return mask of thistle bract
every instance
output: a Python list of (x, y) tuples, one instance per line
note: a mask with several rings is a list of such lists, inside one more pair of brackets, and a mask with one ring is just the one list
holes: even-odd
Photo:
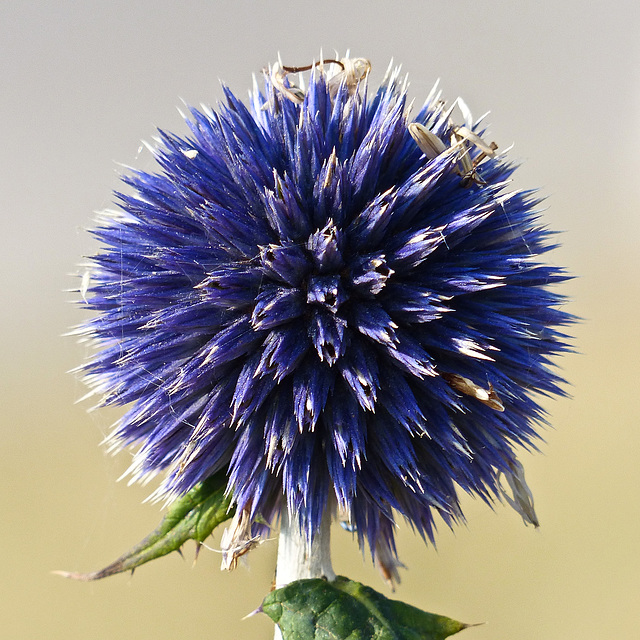
[(161, 169), (156, 173), (133, 172), (122, 179), (130, 188), (118, 194), (119, 210), (103, 214), (94, 232), (104, 247), (93, 259), (85, 295), (88, 307), (98, 312), (83, 330), (99, 347), (83, 370), (104, 405), (131, 405), (109, 438), (113, 449), (139, 445), (129, 474), (135, 481), (165, 472), (155, 497), (173, 499), (220, 470), (227, 470), (229, 493), (248, 537), (259, 535), (287, 508), (310, 540), (319, 527), (325, 508), (337, 508), (385, 567), (393, 572), (393, 522), (401, 514), (421, 535), (432, 538), (436, 512), (448, 525), (461, 518), (459, 492), (470, 492), (489, 501), (499, 495), (501, 473), (512, 479), (518, 466), (514, 448), (531, 445), (543, 415), (537, 396), (561, 393), (548, 359), (566, 347), (559, 327), (569, 320), (549, 286), (566, 278), (560, 270), (540, 262), (549, 247), (549, 232), (538, 224), (537, 197), (508, 187), (513, 167), (500, 156), (461, 100), (448, 108), (435, 90), (412, 116), (397, 71), (390, 71), (376, 91), (367, 86), (367, 61), (342, 60), (312, 67), (306, 88), (294, 86), (286, 67), (275, 66), (253, 92), (247, 106), (225, 88), (226, 102), (215, 111), (192, 109), (187, 120), (191, 135), (181, 138), (161, 131), (153, 152)]

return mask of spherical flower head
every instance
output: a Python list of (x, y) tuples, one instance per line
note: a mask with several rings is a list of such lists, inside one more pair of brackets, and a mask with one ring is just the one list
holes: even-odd
[(327, 508), (339, 510), (387, 571), (394, 572), (394, 521), (401, 514), (421, 535), (432, 538), (436, 512), (448, 525), (461, 518), (459, 494), (466, 491), (489, 501), (500, 494), (500, 475), (520, 477), (515, 448), (532, 446), (543, 412), (536, 398), (561, 393), (549, 358), (566, 347), (559, 328), (570, 319), (548, 286), (566, 279), (561, 270), (541, 262), (551, 234), (539, 225), (536, 196), (508, 187), (513, 167), (500, 156), (460, 99), (449, 109), (435, 89), (415, 116), (408, 109), (405, 86), (393, 69), (373, 93), (367, 88), (368, 61), (348, 59), (312, 66), (306, 89), (293, 83), (290, 69), (278, 65), (265, 73), (263, 90), (254, 87), (248, 107), (225, 88), (226, 104), (216, 110), (190, 110), (188, 138), (162, 133), (153, 151), (161, 172), (132, 172), (122, 179), (131, 188), (118, 195), (119, 211), (104, 213), (94, 232), (103, 244), (83, 288), (88, 307), (98, 312), (83, 330), (99, 346), (84, 372), (105, 405), (131, 405), (109, 438), (113, 449), (139, 445), (129, 473), (134, 480), (165, 473), (155, 496), (171, 500), (223, 469), (247, 539), (254, 540), (287, 508), (311, 541)]

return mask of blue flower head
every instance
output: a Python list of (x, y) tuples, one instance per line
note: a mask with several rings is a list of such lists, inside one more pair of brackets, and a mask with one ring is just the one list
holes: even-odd
[(503, 473), (515, 491), (511, 500), (528, 522), (536, 521), (514, 448), (532, 446), (544, 414), (536, 398), (561, 393), (549, 359), (567, 347), (559, 328), (570, 320), (549, 286), (567, 279), (560, 269), (542, 263), (551, 233), (539, 224), (536, 195), (509, 188), (513, 166), (500, 156), (460, 99), (449, 109), (435, 89), (413, 116), (397, 71), (390, 71), (375, 92), (367, 87), (368, 61), (348, 58), (311, 67), (306, 90), (292, 83), (291, 69), (277, 65), (265, 74), (263, 90), (254, 87), (248, 107), (225, 88), (226, 103), (216, 110), (190, 110), (188, 138), (161, 132), (153, 152), (160, 167), (157, 173), (133, 172), (122, 179), (130, 189), (117, 194), (120, 210), (103, 214), (94, 232), (104, 247), (93, 259), (85, 294), (89, 308), (98, 312), (83, 330), (99, 347), (84, 368), (88, 382), (107, 405), (130, 405), (109, 439), (115, 449), (138, 445), (129, 474), (135, 480), (165, 473), (155, 496), (171, 500), (222, 469), (228, 474), (228, 489), (251, 537), (265, 532), (286, 507), (310, 540), (327, 509), (337, 508), (388, 571), (394, 570), (394, 520), (400, 514), (422, 535), (432, 539), (436, 512), (449, 525), (460, 519), (459, 494), (466, 491), (490, 501), (500, 494)]

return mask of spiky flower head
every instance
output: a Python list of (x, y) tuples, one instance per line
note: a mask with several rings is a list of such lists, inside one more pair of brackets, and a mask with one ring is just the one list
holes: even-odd
[[(104, 247), (93, 259), (85, 294), (89, 308), (99, 312), (83, 329), (99, 348), (85, 368), (87, 380), (106, 405), (131, 405), (109, 438), (115, 450), (139, 444), (130, 472), (134, 480), (165, 473), (155, 496), (172, 499), (223, 469), (248, 542), (287, 508), (310, 540), (318, 529), (325, 509), (337, 507), (389, 573), (395, 570), (393, 524), (399, 513), (423, 536), (432, 537), (436, 512), (448, 525), (461, 518), (459, 492), (475, 493), (488, 501), (500, 494), (500, 475), (505, 474), (513, 487), (525, 483), (514, 449), (531, 445), (543, 415), (537, 396), (561, 393), (548, 359), (566, 347), (558, 328), (569, 320), (548, 286), (566, 279), (560, 270), (540, 262), (549, 247), (549, 232), (539, 225), (535, 195), (509, 188), (513, 166), (498, 154), (461, 99), (448, 108), (434, 89), (419, 112), (412, 115), (397, 70), (389, 72), (376, 92), (367, 91), (368, 61), (348, 59), (311, 66), (307, 88), (293, 84), (291, 70), (278, 64), (265, 73), (263, 90), (254, 85), (248, 107), (225, 88), (226, 102), (215, 111), (191, 109), (185, 139), (162, 132), (153, 151), (161, 172), (134, 171), (122, 179), (131, 189), (117, 195), (120, 210), (104, 214), (94, 232)], [(518, 507), (526, 520), (536, 522), (532, 508)], [(527, 504), (525, 489), (512, 504)]]

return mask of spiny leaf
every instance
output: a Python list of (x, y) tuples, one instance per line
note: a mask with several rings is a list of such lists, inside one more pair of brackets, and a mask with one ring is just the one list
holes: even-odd
[(469, 626), (446, 617), (425, 612), (417, 608), (399, 601), (389, 599), (370, 588), (339, 575), (332, 583), (322, 579), (299, 580), (272, 592), (263, 601), (262, 610), (280, 627), (284, 640), (443, 640)]
[(200, 483), (178, 500), (171, 505), (167, 513), (156, 530), (118, 559), (100, 571), (84, 573), (57, 571), (55, 573), (64, 577), (85, 581), (93, 581), (136, 568), (145, 563), (168, 554), (173, 551), (180, 551), (180, 547), (189, 539), (194, 539), (199, 546), (218, 525), (233, 516), (233, 511), (230, 507), (230, 497), (225, 496), (227, 478), (223, 471)]

